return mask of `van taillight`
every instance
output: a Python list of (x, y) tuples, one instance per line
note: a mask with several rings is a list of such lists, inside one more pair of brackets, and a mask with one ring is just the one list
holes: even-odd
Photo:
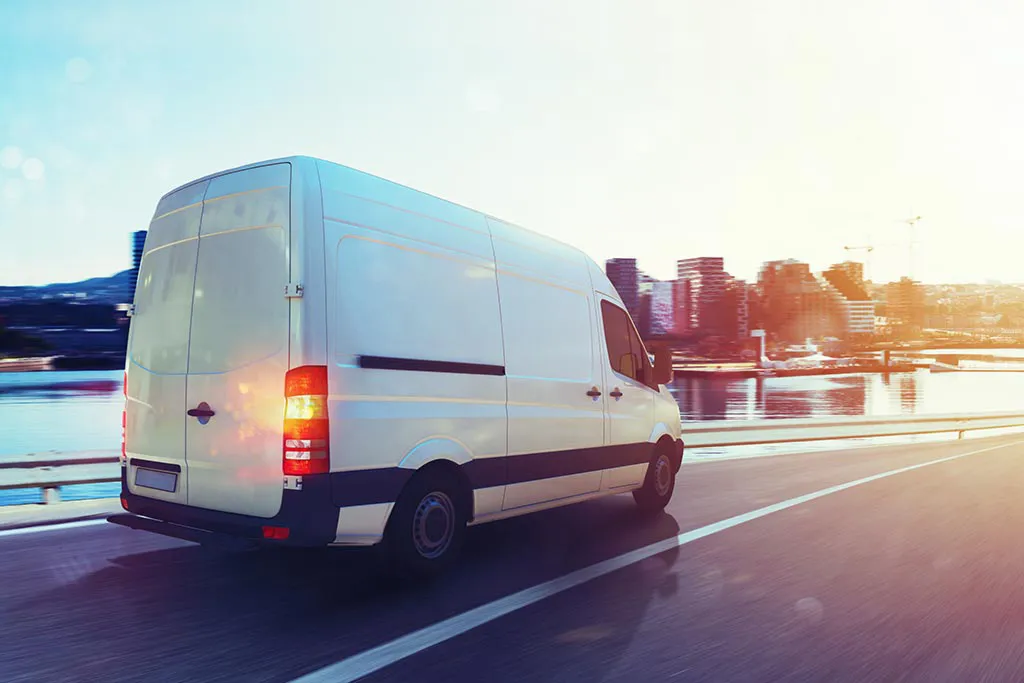
[(306, 475), (330, 472), (327, 374), (327, 366), (303, 366), (287, 371), (285, 379), (285, 394), (286, 404), (284, 424), (283, 471), (285, 475)]
[(122, 412), (121, 427), (121, 464), (125, 466), (126, 460), (126, 426), (127, 416), (126, 412), (127, 402), (127, 373), (125, 370), (123, 381), (123, 391), (124, 403)]

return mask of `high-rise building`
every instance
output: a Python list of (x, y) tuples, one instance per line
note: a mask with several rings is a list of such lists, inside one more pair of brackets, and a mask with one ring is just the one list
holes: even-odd
[(875, 330), (875, 309), (874, 302), (864, 286), (862, 277), (863, 269), (845, 267), (851, 264), (858, 267), (862, 264), (849, 262), (835, 265), (822, 273), (822, 283), (827, 292), (831, 294), (835, 302), (843, 311), (844, 337), (853, 338), (872, 335)]
[(749, 336), (750, 330), (750, 311), (749, 288), (746, 282), (740, 279), (732, 279), (728, 285), (728, 289), (735, 292), (736, 309), (736, 339), (744, 340)]
[(886, 285), (886, 315), (903, 336), (909, 338), (915, 336), (920, 330), (924, 322), (925, 308), (925, 296), (924, 289), (920, 283), (905, 277), (898, 281)]
[(129, 303), (134, 302), (134, 297), (137, 285), (147, 232), (143, 229), (132, 233), (132, 265), (131, 281), (129, 293)]
[(864, 278), (864, 264), (859, 262), (851, 261), (845, 261), (831, 266), (830, 271), (841, 271), (846, 274), (849, 278), (862, 287), (865, 281)]
[(630, 312), (638, 332), (642, 338), (648, 338), (651, 334), (651, 310), (653, 286), (656, 280), (642, 271), (638, 270), (637, 277), (637, 296), (636, 313)]
[(689, 316), (690, 329), (711, 334), (722, 334), (723, 321), (721, 320), (722, 308), (721, 301), (730, 277), (724, 270), (724, 259), (720, 257), (698, 257), (679, 260), (677, 264), (677, 280), (688, 282), (689, 298), (687, 305)]
[(639, 317), (639, 274), (635, 258), (614, 258), (606, 261), (606, 274), (621, 298), (631, 316), (636, 321)]
[(688, 333), (691, 329), (690, 320), (690, 282), (678, 279), (673, 281), (674, 292), (673, 325), (674, 334), (681, 335)]
[(652, 284), (651, 294), (650, 327), (648, 334), (652, 336), (658, 336), (674, 334), (676, 313), (675, 308), (675, 297), (678, 284), (674, 281), (657, 281)]
[(759, 311), (764, 327), (768, 333), (780, 341), (799, 342), (809, 338), (818, 338), (841, 335), (843, 327), (843, 311), (832, 295), (828, 293), (811, 272), (807, 264), (792, 259), (764, 263), (759, 276)]

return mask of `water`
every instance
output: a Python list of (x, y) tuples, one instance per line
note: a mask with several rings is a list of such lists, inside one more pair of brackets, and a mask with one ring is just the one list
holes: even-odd
[(956, 355), (960, 356), (983, 355), (995, 355), (1005, 359), (1024, 359), (1024, 348), (1008, 348), (1004, 349), (994, 348), (946, 349), (948, 348), (937, 348), (917, 351), (920, 353), (930, 355)]
[[(1024, 373), (935, 373), (921, 371), (888, 375), (872, 374), (739, 380), (681, 379), (671, 387), (685, 421), (708, 421), (870, 415), (875, 416), (1024, 410)], [(101, 450), (116, 451), (120, 448), (120, 413), (122, 409), (122, 371), (0, 373), (0, 461), (33, 452)], [(66, 488), (61, 492), (64, 499), (118, 496), (118, 484), (100, 484)], [(694, 451), (689, 457), (720, 457), (724, 455), (768, 454), (795, 447), (785, 445)], [(0, 492), (0, 505), (39, 502), (39, 490)], [(837, 447), (840, 442), (800, 445), (801, 451)], [(1007, 351), (1008, 357), (1024, 351), (1016, 349)]]
[(671, 388), (679, 404), (684, 421), (735, 420), (790, 418), (810, 418), (849, 415), (881, 416), (1024, 410), (1024, 372), (986, 373), (931, 373), (925, 369), (910, 373), (835, 375), (831, 376), (728, 380), (704, 379), (678, 379)]
[[(27, 453), (39, 453), (50, 451), (120, 450), (120, 414), (123, 406), (122, 371), (78, 372), (46, 372), (0, 373), (0, 460), (12, 460)], [(92, 484), (64, 488), (61, 492), (62, 499), (71, 500), (118, 496), (120, 484)], [(38, 488), (0, 492), (0, 505), (35, 503), (41, 501), (41, 492)]]

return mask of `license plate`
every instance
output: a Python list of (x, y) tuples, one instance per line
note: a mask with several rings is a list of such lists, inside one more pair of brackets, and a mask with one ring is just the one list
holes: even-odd
[(177, 474), (173, 473), (144, 469), (136, 469), (135, 485), (155, 489), (167, 492), (175, 492), (176, 488)]

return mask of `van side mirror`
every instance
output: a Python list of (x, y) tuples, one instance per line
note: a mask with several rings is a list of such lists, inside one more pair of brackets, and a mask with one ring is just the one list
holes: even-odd
[(671, 350), (668, 347), (660, 346), (655, 349), (655, 362), (653, 370), (653, 381), (657, 385), (669, 384), (673, 378), (673, 363)]

